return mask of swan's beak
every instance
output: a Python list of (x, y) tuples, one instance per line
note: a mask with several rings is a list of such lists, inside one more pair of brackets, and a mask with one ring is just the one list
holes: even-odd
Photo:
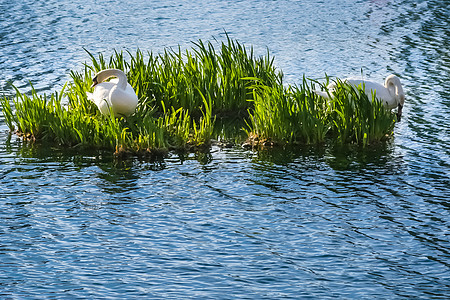
[(405, 100), (405, 96), (402, 91), (399, 97), (398, 107), (397, 116), (397, 121), (400, 122), (402, 114), (402, 111)]
[(98, 80), (96, 75), (93, 79), (93, 84), (92, 82), (91, 88), (95, 87), (98, 83)]
[(403, 105), (399, 104), (398, 106), (397, 117), (397, 121), (399, 122), (401, 121), (402, 111)]

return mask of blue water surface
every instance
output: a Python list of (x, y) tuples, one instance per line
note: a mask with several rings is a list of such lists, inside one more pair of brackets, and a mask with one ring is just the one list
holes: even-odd
[(317, 80), (327, 75), (343, 77), (356, 74), (382, 82), (390, 72), (400, 77), (407, 93), (403, 120), (396, 124), (394, 138), (389, 143), (368, 147), (323, 145), (252, 152), (236, 147), (224, 150), (214, 145), (209, 153), (180, 156), (174, 153), (163, 161), (151, 162), (134, 159), (118, 161), (109, 152), (94, 152), (55, 148), (51, 145), (29, 145), (10, 134), (2, 115), (0, 119), (0, 299), (385, 299), (450, 299), (450, 103), (450, 6), (448, 1), (429, 0), (259, 1), (253, 0), (231, 1), (110, 1), (46, 1), (0, 1), (0, 93), (7, 96), (14, 95), (13, 84), (23, 91), (30, 90), (30, 81), (41, 94), (59, 90), (68, 79), (70, 70), (81, 70), (89, 57), (83, 49), (108, 56), (115, 50), (163, 52), (165, 48), (188, 48), (198, 39), (209, 41), (226, 39), (226, 33), (263, 55), (269, 49), (289, 84), (300, 83), (303, 75)]

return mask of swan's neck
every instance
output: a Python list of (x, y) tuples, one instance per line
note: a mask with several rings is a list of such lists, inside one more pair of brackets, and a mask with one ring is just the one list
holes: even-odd
[(399, 104), (403, 105), (403, 104), (404, 94), (402, 86), (400, 81), (398, 77), (394, 75), (391, 75), (386, 78), (385, 85), (385, 87), (388, 89), (390, 94), (395, 98), (398, 103)]
[(98, 83), (104, 82), (106, 80), (111, 77), (117, 77), (118, 81), (117, 86), (122, 89), (126, 89), (127, 85), (127, 78), (124, 72), (120, 70), (116, 69), (107, 69), (101, 71), (95, 76), (94, 80)]

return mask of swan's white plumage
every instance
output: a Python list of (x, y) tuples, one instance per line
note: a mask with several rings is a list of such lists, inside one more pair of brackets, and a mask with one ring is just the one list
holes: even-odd
[[(128, 116), (134, 113), (138, 103), (138, 99), (132, 87), (127, 81), (126, 75), (121, 70), (113, 69), (108, 69), (99, 72), (94, 78), (94, 93), (87, 93), (88, 99), (94, 102), (97, 106), (102, 114), (106, 115), (110, 114), (111, 108), (115, 116), (119, 115)], [(118, 77), (113, 79), (108, 82), (103, 82), (110, 77)]]
[[(376, 98), (383, 102), (386, 108), (389, 109), (398, 108), (397, 116), (400, 119), (402, 113), (402, 109), (404, 104), (405, 96), (401, 83), (398, 77), (394, 75), (389, 75), (386, 79), (384, 85), (376, 82), (367, 80), (352, 78), (347, 78), (341, 81), (348, 83), (353, 86), (358, 87), (364, 88), (365, 93), (371, 100), (372, 96), (372, 93), (375, 93)], [(325, 92), (321, 91), (316, 91), (316, 94), (328, 98), (330, 93), (332, 97), (336, 84), (337, 83), (333, 82), (327, 86), (329, 93)]]

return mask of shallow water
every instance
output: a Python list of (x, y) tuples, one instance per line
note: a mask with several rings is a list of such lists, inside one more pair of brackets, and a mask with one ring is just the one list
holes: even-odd
[(403, 120), (396, 125), (394, 139), (389, 143), (368, 148), (321, 146), (255, 153), (238, 148), (220, 149), (214, 146), (209, 154), (171, 157), (158, 163), (132, 160), (118, 162), (108, 153), (94, 153), (55, 149), (49, 146), (31, 147), (8, 135), (4, 120), (0, 119), (0, 298), (10, 299), (139, 298), (207, 298), (220, 299), (243, 298), (387, 299), (396, 298), (450, 298), (450, 126), (450, 93), (447, 88), (450, 77), (450, 14), (448, 1), (157, 1), (25, 1), (0, 2), (0, 93), (13, 94), (10, 82), (26, 91), (30, 80), (41, 93), (57, 90), (68, 80), (69, 69), (79, 70), (88, 57), (83, 48), (108, 55), (115, 49), (162, 51), (164, 47), (190, 47), (190, 41), (224, 39), (224, 30), (262, 55), (268, 47), (289, 83), (299, 82), (303, 74), (309, 77), (360, 75), (381, 81), (388, 73), (400, 75), (407, 97)]

